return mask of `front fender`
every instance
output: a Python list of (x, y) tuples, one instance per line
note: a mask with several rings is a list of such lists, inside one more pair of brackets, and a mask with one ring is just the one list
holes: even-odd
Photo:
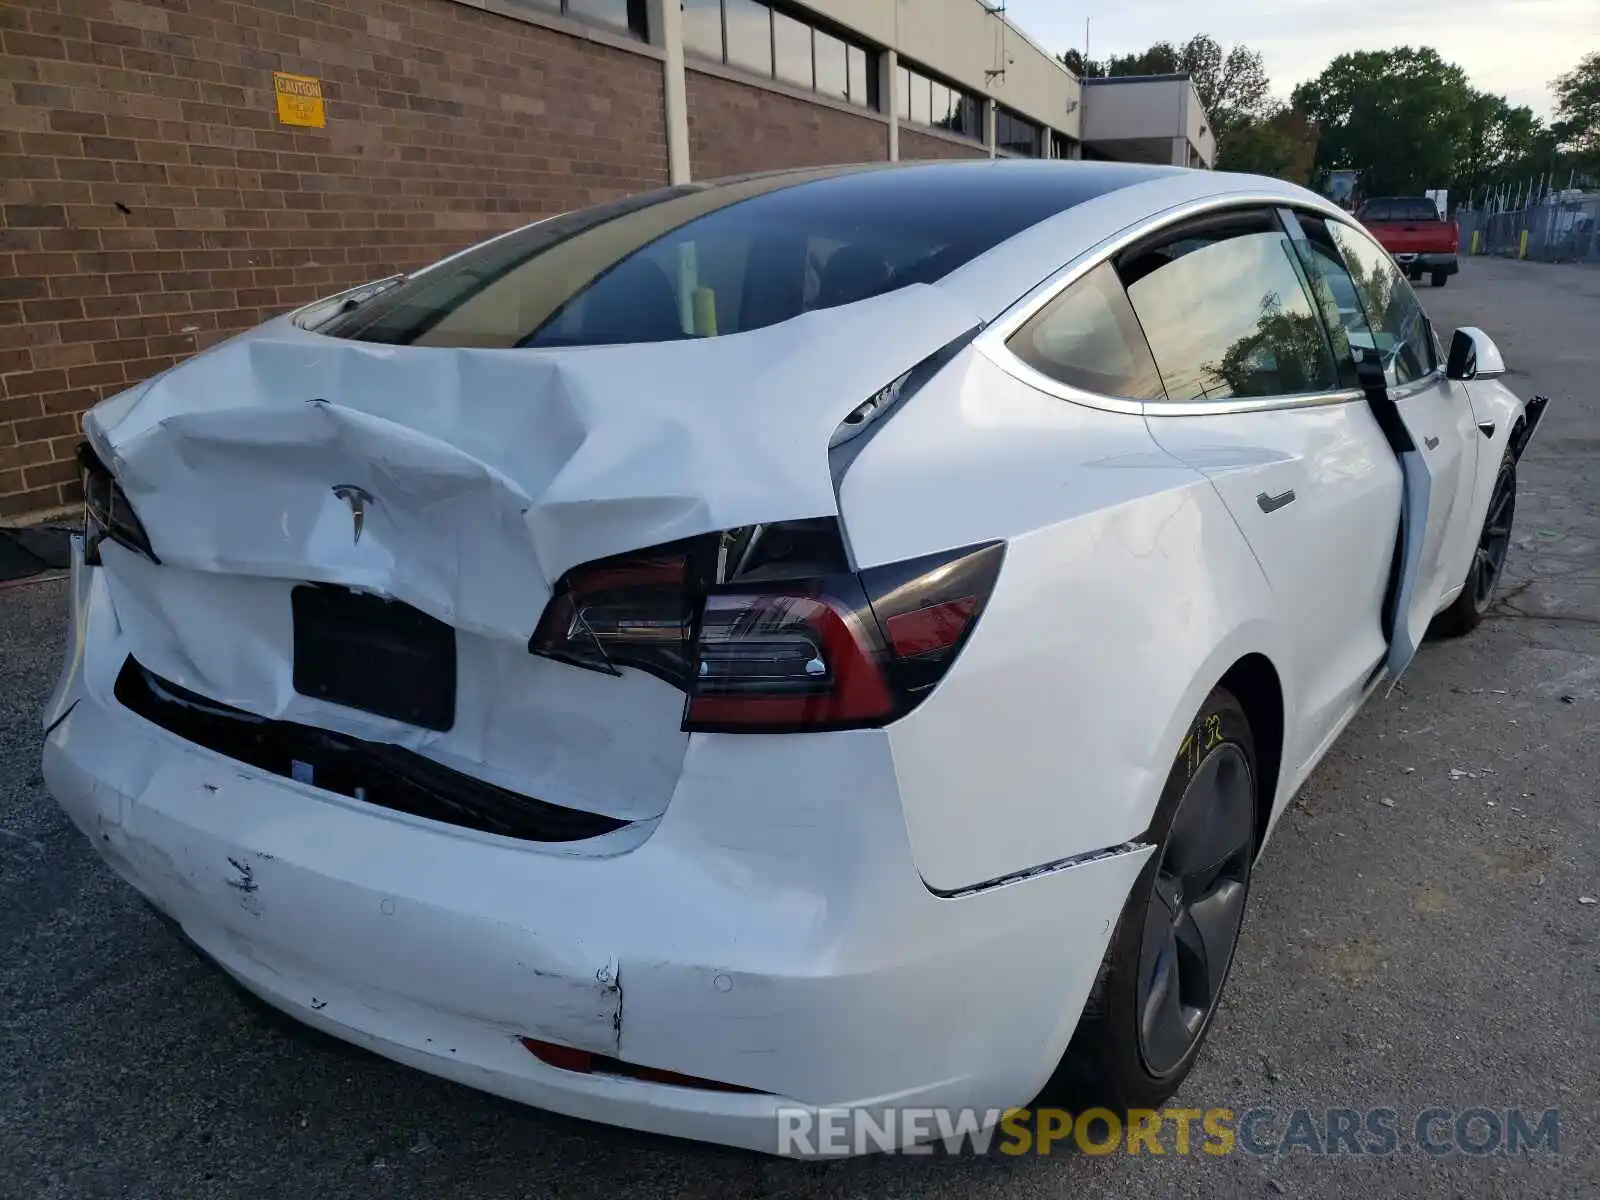
[(1471, 381), (1464, 384), (1480, 434), (1492, 428), (1480, 450), (1476, 477), (1474, 482), (1472, 519), (1469, 523), (1474, 545), (1485, 518), (1501, 461), (1509, 455), (1514, 462), (1520, 459), (1544, 413), (1549, 398), (1539, 395), (1526, 403), (1496, 377)]

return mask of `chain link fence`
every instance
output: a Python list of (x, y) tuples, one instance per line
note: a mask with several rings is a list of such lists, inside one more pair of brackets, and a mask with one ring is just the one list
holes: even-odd
[(1600, 262), (1600, 194), (1590, 194), (1564, 199), (1555, 196), (1512, 210), (1490, 213), (1462, 207), (1455, 215), (1461, 230), (1462, 253), (1525, 258), (1545, 262)]

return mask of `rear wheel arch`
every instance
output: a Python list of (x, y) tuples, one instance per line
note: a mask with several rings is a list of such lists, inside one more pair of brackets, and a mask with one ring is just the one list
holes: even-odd
[(1258, 853), (1265, 840), (1273, 816), (1274, 802), (1281, 771), (1285, 728), (1285, 713), (1282, 683), (1275, 667), (1266, 655), (1253, 651), (1234, 662), (1218, 682), (1218, 686), (1231, 692), (1243, 707), (1254, 738), (1259, 775), (1258, 788), (1256, 843)]

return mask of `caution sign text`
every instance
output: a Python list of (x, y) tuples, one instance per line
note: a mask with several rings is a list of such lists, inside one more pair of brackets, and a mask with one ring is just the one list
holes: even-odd
[(286, 125), (320, 128), (325, 126), (325, 109), (320, 79), (279, 72), (273, 73), (279, 122)]

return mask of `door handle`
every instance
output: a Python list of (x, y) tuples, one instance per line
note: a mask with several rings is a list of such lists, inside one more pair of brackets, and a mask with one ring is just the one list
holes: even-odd
[(1296, 498), (1294, 490), (1288, 489), (1276, 496), (1270, 496), (1265, 492), (1258, 493), (1257, 503), (1263, 513), (1270, 514), (1293, 502)]
[(1425, 436), (1424, 441), (1427, 448), (1431, 450), (1437, 448), (1440, 443), (1438, 438)]
[(1484, 436), (1489, 438), (1493, 438), (1496, 428), (1496, 423), (1492, 421), (1478, 422), (1477, 427)]

